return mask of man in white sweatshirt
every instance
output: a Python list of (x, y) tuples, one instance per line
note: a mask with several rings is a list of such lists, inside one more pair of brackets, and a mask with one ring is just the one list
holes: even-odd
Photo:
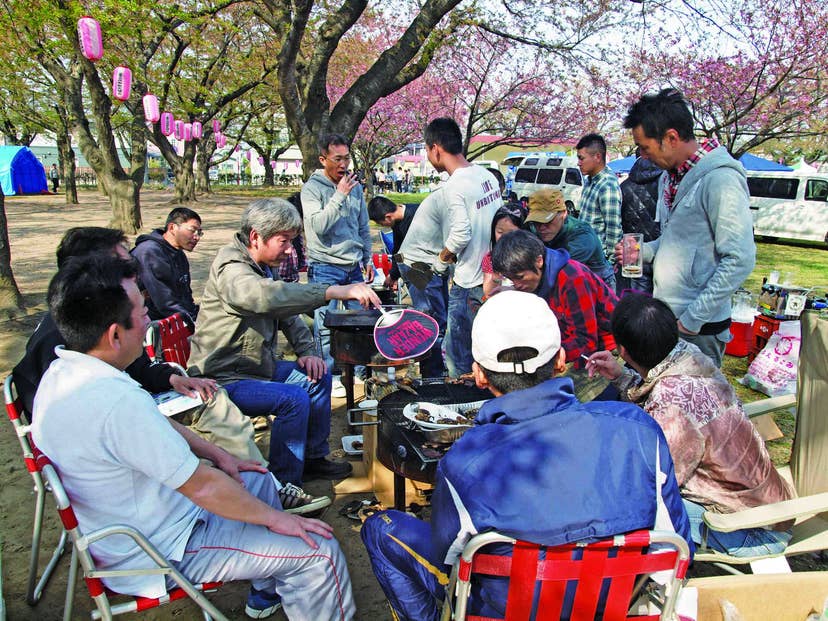
[(497, 179), (484, 168), (468, 162), (463, 154), (462, 135), (456, 122), (449, 118), (438, 118), (431, 121), (426, 128), (424, 137), (429, 161), (438, 172), (447, 172), (450, 176), (443, 188), (449, 224), (449, 231), (443, 247), (432, 266), (436, 273), (445, 275), (451, 264), (455, 263), (452, 285), (449, 292), (447, 333), (445, 339), (446, 359), (449, 375), (454, 377), (471, 372), (472, 359), (471, 348), (471, 326), (483, 298), (481, 264), (483, 257), (490, 249), (491, 225), (494, 214), (503, 203)]

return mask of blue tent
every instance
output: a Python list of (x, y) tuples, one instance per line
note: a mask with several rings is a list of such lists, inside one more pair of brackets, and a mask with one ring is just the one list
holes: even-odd
[(747, 171), (792, 171), (793, 168), (768, 160), (755, 156), (749, 153), (744, 153), (739, 159), (739, 160)]
[(43, 165), (29, 148), (20, 146), (0, 146), (0, 182), (4, 195), (8, 196), (18, 194), (35, 194), (48, 192), (46, 174)]
[(630, 156), (609, 162), (608, 162), (607, 166), (616, 174), (629, 173), (636, 160), (639, 159), (635, 156)]

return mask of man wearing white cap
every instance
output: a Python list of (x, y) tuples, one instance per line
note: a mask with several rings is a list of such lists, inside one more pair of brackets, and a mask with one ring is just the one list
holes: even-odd
[[(618, 402), (578, 402), (571, 379), (552, 377), (563, 370), (565, 357), (557, 320), (543, 299), (529, 293), (506, 290), (482, 305), (472, 329), (473, 371), (477, 385), (496, 396), (482, 407), (473, 425), (448, 452), (438, 466), (431, 525), (398, 511), (385, 511), (368, 518), (361, 532), (375, 573), (397, 618), (405, 620), (437, 620), (450, 568), (471, 536), (493, 529), (516, 538), (551, 545), (602, 538), (639, 529), (671, 529), (690, 541), (689, 522), (680, 498), (668, 446), (658, 425), (638, 407)], [(485, 617), (504, 617), (507, 584), (482, 580), (470, 603), (470, 612)]]

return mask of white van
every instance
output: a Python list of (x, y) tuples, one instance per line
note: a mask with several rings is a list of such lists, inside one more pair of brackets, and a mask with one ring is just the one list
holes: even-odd
[(511, 176), (511, 191), (515, 193), (518, 199), (522, 201), (538, 190), (550, 187), (561, 191), (569, 211), (577, 215), (577, 208), (580, 198), (583, 185), (583, 179), (577, 164), (577, 158), (557, 153), (510, 154), (503, 162), (511, 174), (507, 178), (507, 187)]
[(821, 173), (775, 172), (763, 172), (747, 171), (747, 179), (750, 196), (750, 205), (754, 222), (754, 234), (766, 237), (777, 237), (820, 242), (828, 244), (828, 174)]

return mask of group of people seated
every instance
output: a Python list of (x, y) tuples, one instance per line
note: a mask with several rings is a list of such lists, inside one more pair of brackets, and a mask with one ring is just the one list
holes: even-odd
[[(452, 119), (434, 119), (424, 131), (429, 161), (450, 178), (418, 207), (397, 205), (381, 196), (366, 204), (344, 136), (320, 137), (320, 168), (302, 188), (303, 218), (289, 201), (257, 199), (244, 210), (238, 232), (214, 257), (199, 305), (194, 304), (186, 255), (203, 236), (201, 218), (190, 209), (173, 209), (164, 227), (138, 238), (130, 255), (122, 232), (89, 226), (68, 231), (58, 249), (58, 270), (48, 290), (49, 313), (32, 337), (13, 377), (33, 421), (32, 438), (59, 471), (84, 529), (124, 522), (138, 527), (191, 581), (251, 580), (246, 615), (264, 619), (282, 606), (290, 619), (352, 619), (355, 607), (347, 565), (329, 525), (315, 517), (331, 500), (304, 493), (303, 481), (347, 477), (351, 466), (328, 458), (331, 414), (332, 362), (322, 317), (333, 302), (379, 307), (374, 289), (369, 218), (394, 230), (397, 253), (386, 286), (406, 279), (413, 305), (437, 319), (443, 339), (420, 364), (423, 376), (465, 376), (492, 394), (467, 432), (444, 454), (437, 471), (430, 525), (405, 513), (384, 510), (367, 519), (361, 533), (373, 568), (397, 619), (436, 620), (451, 566), (471, 536), (489, 530), (547, 545), (597, 539), (638, 529), (672, 530), (687, 540), (735, 555), (778, 554), (790, 538), (790, 523), (720, 534), (703, 525), (703, 511), (729, 512), (793, 497), (719, 367), (727, 322), (723, 307), (754, 264), (745, 179), (717, 145), (695, 142), (686, 102), (671, 90), (642, 97), (624, 119), (643, 155), (665, 170), (659, 188), (660, 237), (641, 250), (653, 266), (653, 295), (615, 292), (617, 214), (610, 213), (617, 194), (601, 166), (603, 141), (590, 134), (579, 145), (579, 159), (590, 178), (580, 209), (593, 223), (573, 218), (559, 193), (545, 191), (529, 198), (528, 212), (503, 201), (498, 177), (464, 159), (459, 127)], [(142, 348), (149, 320), (180, 311), (193, 325), (188, 375), (151, 362)], [(120, 540), (91, 546), (94, 557), (107, 568), (139, 568), (147, 563), (135, 545)], [(150, 394), (170, 389), (202, 397), (204, 404), (180, 420), (162, 416)], [(505, 586), (494, 579), (473, 592), (472, 611), (489, 617), (504, 613)], [(308, 283), (286, 282), (278, 274), (301, 231), (307, 245)], [(130, 579), (107, 579), (115, 591), (157, 598), (166, 588), (161, 577), (140, 574)], [(255, 445), (251, 416), (271, 420), (270, 447), (266, 461)], [(283, 332), (296, 360), (278, 356), (277, 332)], [(315, 311), (313, 331), (301, 318)]]

